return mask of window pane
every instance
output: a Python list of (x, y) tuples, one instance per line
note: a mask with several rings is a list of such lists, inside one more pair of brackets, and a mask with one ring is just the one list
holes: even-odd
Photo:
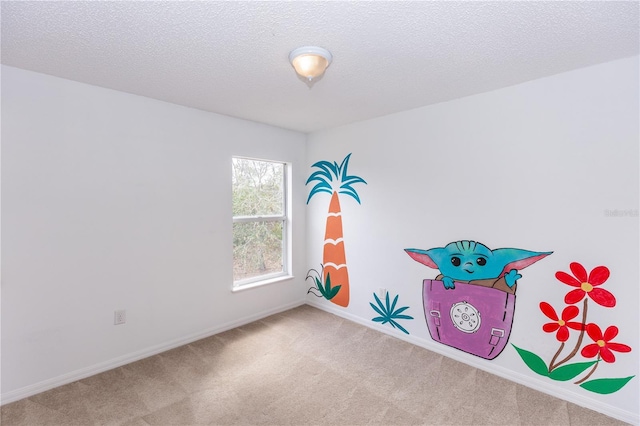
[(270, 162), (237, 158), (233, 158), (233, 216), (284, 215), (284, 163)]
[(258, 221), (254, 222), (233, 223), (234, 250), (234, 281), (245, 279), (262, 275), (283, 272), (283, 221)]

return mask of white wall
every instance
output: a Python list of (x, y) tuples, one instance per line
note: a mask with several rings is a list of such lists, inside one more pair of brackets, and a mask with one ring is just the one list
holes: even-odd
[[(306, 208), (308, 165), (319, 160), (340, 160), (351, 151), (350, 172), (369, 182), (357, 187), (363, 205), (345, 197), (342, 202), (344, 233), (351, 276), (351, 304), (345, 309), (308, 297), (308, 302), (389, 333), (393, 329), (372, 323), (371, 294), (382, 286), (397, 295), (415, 320), (403, 322), (412, 335), (394, 335), (503, 376), (628, 421), (638, 423), (638, 377), (614, 395), (595, 395), (568, 383), (550, 382), (527, 369), (511, 347), (489, 362), (431, 341), (422, 312), (420, 281), (438, 273), (414, 262), (402, 250), (408, 247), (431, 248), (461, 239), (473, 239), (491, 246), (555, 251), (550, 257), (524, 270), (518, 287), (516, 316), (510, 342), (541, 354), (548, 360), (556, 348), (553, 337), (542, 332), (538, 302), (545, 300), (559, 307), (566, 290), (552, 275), (577, 260), (590, 268), (604, 263), (613, 274), (605, 286), (618, 297), (615, 309), (591, 308), (590, 320), (621, 327), (617, 341), (631, 345), (633, 352), (619, 355), (615, 364), (601, 366), (598, 372), (611, 378), (638, 374), (639, 327), (638, 217), (605, 217), (604, 210), (638, 209), (638, 115), (638, 57), (550, 77), (500, 90), (308, 135), (301, 134), (3, 66), (2, 75), (2, 403), (103, 370), (302, 302), (309, 283), (302, 283), (306, 270), (319, 265), (328, 197), (316, 196)], [(293, 162), (294, 177), (294, 280), (231, 294), (230, 156), (234, 154)], [(113, 310), (127, 308), (128, 320), (125, 326), (113, 326)]]
[[(357, 187), (362, 206), (346, 196), (342, 203), (344, 234), (351, 285), (350, 307), (342, 308), (308, 295), (308, 302), (476, 366), (633, 423), (638, 423), (639, 376), (615, 394), (601, 395), (588, 392), (569, 382), (553, 382), (530, 371), (510, 345), (492, 362), (437, 343), (429, 337), (422, 308), (421, 280), (437, 276), (437, 271), (412, 261), (404, 252), (403, 248), (432, 248), (463, 239), (479, 241), (492, 248), (511, 247), (555, 253), (522, 271), (523, 278), (519, 282), (511, 343), (537, 353), (548, 362), (559, 346), (554, 336), (543, 332), (540, 326), (547, 321), (538, 308), (540, 301), (548, 301), (560, 311), (564, 306), (563, 297), (571, 289), (554, 278), (555, 271), (569, 271), (569, 263), (578, 261), (590, 269), (600, 264), (611, 268), (611, 277), (603, 287), (617, 296), (617, 307), (608, 310), (591, 303), (588, 320), (606, 326), (616, 324), (621, 331), (614, 341), (632, 346), (632, 353), (618, 354), (615, 364), (601, 364), (593, 378), (638, 375), (640, 346), (638, 324), (639, 282), (638, 217), (606, 217), (605, 210), (637, 210), (639, 206), (639, 156), (638, 57), (632, 57), (445, 103), (404, 112), (312, 134), (308, 140), (308, 165), (320, 160), (340, 160), (352, 152), (348, 173), (363, 177), (368, 184)], [(382, 287), (389, 290), (415, 319), (402, 321), (412, 335), (408, 336), (373, 322), (372, 293)], [(309, 269), (321, 263), (327, 198), (314, 197), (307, 208), (307, 265)]]
[[(305, 221), (306, 135), (4, 66), (2, 69), (2, 398), (3, 403), (76, 379), (304, 302), (305, 246)], [(296, 279), (232, 294), (231, 155), (288, 161), (293, 164), (293, 271)], [(113, 326), (113, 316), (116, 309), (127, 309), (127, 324)]]

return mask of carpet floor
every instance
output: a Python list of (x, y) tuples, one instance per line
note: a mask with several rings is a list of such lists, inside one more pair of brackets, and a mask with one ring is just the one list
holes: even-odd
[(2, 426), (69, 425), (118, 425), (137, 426), (162, 425), (624, 425), (620, 421), (525, 387), (304, 304), (299, 307), (94, 376), (71, 383), (1, 407)]

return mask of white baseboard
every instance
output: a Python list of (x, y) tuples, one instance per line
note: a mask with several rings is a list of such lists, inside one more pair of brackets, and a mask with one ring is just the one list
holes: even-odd
[(613, 418), (635, 425), (640, 425), (640, 413), (635, 413), (617, 408), (584, 395), (574, 393), (555, 387), (548, 382), (532, 377), (524, 375), (497, 365), (489, 367), (472, 356), (466, 357), (461, 351), (426, 339), (406, 334), (389, 327), (380, 326), (375, 323), (356, 316), (332, 305), (308, 299), (307, 304), (319, 309), (405, 341), (463, 363), (511, 381), (583, 407), (599, 412)]
[(0, 395), (0, 405), (8, 404), (63, 385), (70, 383), (122, 366), (196, 341), (261, 319), (271, 315), (291, 309), (305, 304), (305, 300), (302, 300), (260, 312), (249, 316), (225, 323), (209, 329), (128, 354), (103, 362), (30, 385)]

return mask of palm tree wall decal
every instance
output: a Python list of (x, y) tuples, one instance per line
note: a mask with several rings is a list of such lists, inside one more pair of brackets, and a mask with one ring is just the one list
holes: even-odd
[(349, 175), (347, 171), (351, 152), (342, 161), (339, 166), (337, 162), (321, 161), (314, 163), (312, 167), (320, 169), (311, 174), (306, 183), (317, 182), (311, 190), (307, 202), (315, 195), (322, 192), (332, 194), (326, 220), (323, 253), (323, 282), (330, 282), (335, 287), (340, 286), (338, 292), (328, 300), (338, 305), (345, 307), (349, 305), (349, 280), (345, 252), (339, 194), (344, 194), (353, 198), (360, 204), (360, 199), (358, 194), (352, 186), (357, 183), (366, 183), (361, 177)]

